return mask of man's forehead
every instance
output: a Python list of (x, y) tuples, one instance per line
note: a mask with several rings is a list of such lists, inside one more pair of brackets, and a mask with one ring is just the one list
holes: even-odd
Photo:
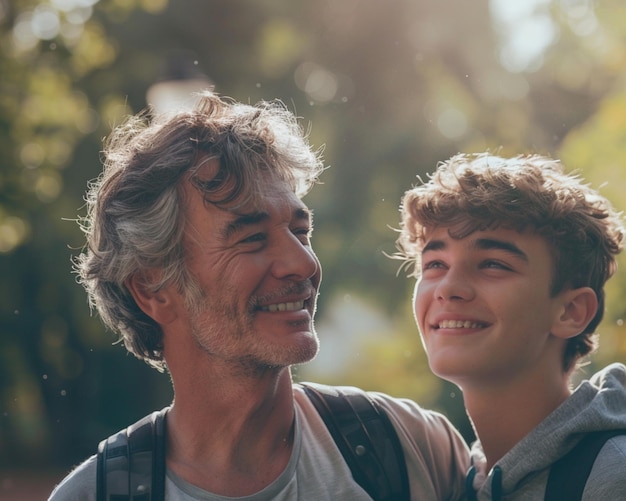
[(205, 182), (212, 180), (219, 172), (220, 166), (220, 162), (217, 157), (209, 156), (208, 154), (200, 157), (195, 164), (189, 171), (187, 176), (187, 180), (196, 179)]
[(291, 185), (285, 181), (277, 179), (269, 181), (260, 179), (258, 184), (249, 191), (244, 189), (244, 192), (234, 200), (232, 204), (228, 204), (222, 208), (236, 216), (261, 213), (270, 213), (278, 209), (295, 214), (311, 213), (306, 205), (294, 192)]
[[(206, 199), (202, 200), (206, 210), (221, 212), (226, 219), (248, 221), (270, 219), (280, 213), (280, 217), (287, 217), (291, 219), (312, 219), (312, 211), (293, 191), (291, 186), (285, 181), (276, 180), (276, 182), (260, 184), (253, 192), (244, 191), (237, 197), (230, 202), (216, 204)], [(194, 196), (200, 199), (205, 198), (201, 190), (195, 190)]]
[(204, 203), (224, 211), (239, 215), (265, 211), (268, 206), (286, 203), (306, 209), (305, 205), (296, 194), (293, 184), (279, 176), (275, 173), (259, 166), (258, 172), (251, 176), (242, 176), (234, 172), (221, 172), (219, 159), (207, 156), (198, 163), (184, 181), (184, 188), (188, 195), (194, 197), (198, 195), (204, 199)]

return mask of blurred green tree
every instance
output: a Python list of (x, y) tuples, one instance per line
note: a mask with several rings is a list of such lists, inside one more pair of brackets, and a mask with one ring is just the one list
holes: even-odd
[[(409, 397), (448, 413), (469, 439), (471, 435), (458, 390), (431, 376), (409, 311), (412, 281), (396, 274), (398, 264), (383, 255), (393, 253), (400, 197), (407, 188), (456, 151), (496, 150), (508, 155), (532, 150), (562, 156), (569, 168), (580, 168), (595, 185), (608, 181), (607, 195), (622, 204), (615, 187), (623, 181), (624, 64), (626, 8), (615, 0), (596, 5), (589, 2), (540, 2), (523, 14), (527, 24), (543, 27), (544, 45), (530, 53), (515, 52), (515, 24), (494, 6), (508, 2), (433, 0), (327, 0), (302, 4), (281, 0), (255, 2), (203, 0), (0, 0), (0, 387), (0, 467), (71, 465), (94, 451), (97, 440), (171, 399), (168, 379), (126, 355), (88, 309), (85, 296), (71, 274), (71, 257), (79, 252), (84, 241), (73, 219), (83, 214), (81, 201), (87, 182), (98, 175), (101, 140), (124, 115), (144, 109), (149, 88), (159, 80), (204, 76), (221, 92), (243, 101), (280, 98), (301, 117), (314, 145), (326, 144), (326, 157), (331, 166), (306, 201), (316, 212), (314, 244), (325, 270), (318, 320), (323, 345), (331, 346), (335, 335), (346, 339), (344, 358), (327, 362), (341, 367), (303, 366), (297, 376), (341, 384), (354, 384)], [(626, 276), (615, 278), (603, 335), (607, 349), (598, 355), (601, 362), (623, 359), (626, 351), (622, 324)], [(382, 322), (368, 332), (357, 314), (344, 314), (350, 295)], [(337, 326), (329, 319), (343, 313), (348, 321)]]

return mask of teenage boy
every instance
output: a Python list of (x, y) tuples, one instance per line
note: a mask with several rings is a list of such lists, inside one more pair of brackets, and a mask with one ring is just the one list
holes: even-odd
[[(399, 257), (415, 267), (414, 313), (433, 373), (460, 386), (478, 440), (472, 447), (472, 462), (467, 481), (469, 500), (542, 500), (552, 465), (594, 432), (626, 429), (626, 366), (615, 362), (572, 391), (570, 381), (582, 358), (594, 349), (594, 334), (604, 312), (604, 285), (616, 268), (615, 256), (621, 251), (624, 232), (621, 218), (606, 200), (575, 176), (566, 174), (558, 161), (536, 155), (505, 159), (484, 154), (455, 156), (440, 166), (427, 182), (408, 191), (403, 198), (401, 231), (398, 241)], [(603, 443), (584, 488), (583, 500), (626, 500), (626, 435), (621, 434)]]

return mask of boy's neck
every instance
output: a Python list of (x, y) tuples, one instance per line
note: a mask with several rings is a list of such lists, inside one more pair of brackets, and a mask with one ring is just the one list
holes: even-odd
[(537, 380), (523, 378), (519, 382), (505, 385), (463, 387), (465, 406), (474, 427), (477, 436), (480, 440), (487, 460), (488, 471), (511, 449), (569, 397), (570, 393), (567, 374), (559, 378), (545, 378), (539, 373)]

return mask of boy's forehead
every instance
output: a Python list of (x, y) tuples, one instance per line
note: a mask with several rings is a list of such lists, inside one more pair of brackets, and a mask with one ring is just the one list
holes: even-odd
[(444, 226), (439, 226), (427, 228), (423, 228), (422, 239), (423, 246), (431, 241), (436, 240), (471, 241), (483, 238), (486, 236), (492, 238), (500, 238), (504, 240), (515, 240), (519, 241), (530, 240), (534, 240), (538, 238), (543, 238), (533, 229), (528, 229), (520, 230), (513, 227), (501, 224), (491, 228), (476, 228), (469, 231), (462, 231), (467, 228), (463, 228), (458, 225)]

